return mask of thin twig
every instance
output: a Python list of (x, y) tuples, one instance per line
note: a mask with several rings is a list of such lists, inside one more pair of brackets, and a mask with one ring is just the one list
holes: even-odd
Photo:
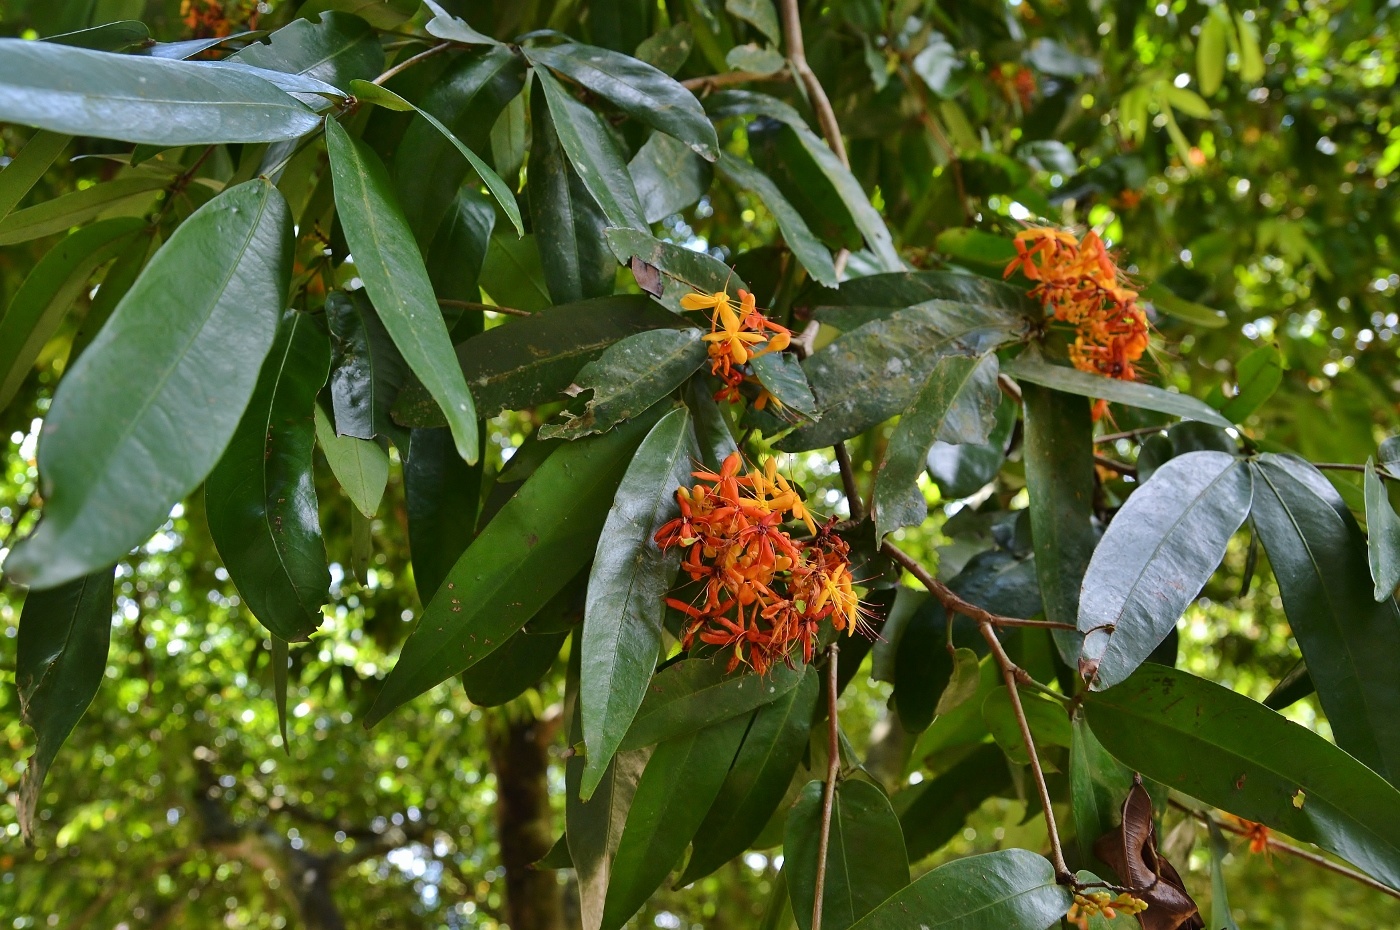
[[(1322, 470), (1330, 470), (1354, 472), (1364, 472), (1366, 468), (1364, 464), (1341, 463), (1312, 463), (1315, 468)], [(1375, 466), (1376, 475), (1385, 480), (1400, 481), (1400, 476), (1391, 473), (1381, 466)]]
[(733, 71), (688, 79), (681, 82), (685, 88), (702, 93), (726, 86), (751, 82), (785, 81), (790, 80), (791, 74), (785, 69), (770, 73), (763, 73), (748, 71)]
[(1022, 392), (1019, 386), (1011, 378), (1004, 374), (999, 374), (997, 384), (1002, 393), (1019, 406), (1022, 402)]
[(396, 64), (371, 81), (376, 85), (382, 85), (388, 80), (410, 67), (428, 58), (441, 53), (452, 47), (452, 42), (443, 42), (424, 51), (414, 55)]
[[(1291, 855), (1348, 878), (1391, 897), (1400, 899), (1400, 892), (1360, 872), (1329, 860), (1322, 856), (1268, 835), (1265, 840), (1269, 848)], [(1213, 823), (1217, 827), (1237, 835), (1249, 835), (1249, 831), (1245, 828), (1229, 822), (1217, 819), (1172, 799), (1169, 804), (1208, 825)]]
[(833, 815), (835, 790), (840, 768), (838, 701), (838, 665), (839, 645), (834, 641), (828, 648), (828, 770), (824, 787), (815, 884), (815, 894), (811, 924), (811, 930), (821, 930), (827, 859), (831, 824)]
[(780, 0), (782, 27), (790, 65), (806, 89), (826, 141), (843, 165), (849, 169), (849, 160), (832, 106), (820, 82), (805, 58), (805, 48), (797, 0)]
[(897, 562), (914, 576), (942, 603), (946, 610), (964, 615), (981, 624), (989, 624), (995, 627), (1035, 627), (1049, 629), (1076, 630), (1074, 625), (1053, 621), (1011, 617), (993, 613), (962, 598), (943, 583), (939, 581), (916, 560), (887, 540), (881, 547), (882, 552)]
[(1136, 466), (1121, 462), (1100, 454), (1095, 453), (1093, 457), (1095, 464), (1121, 475), (1136, 476), (1137, 470)]
[(1165, 431), (1168, 427), (1161, 425), (1155, 425), (1099, 436), (1092, 441), (1096, 444), (1115, 442), (1121, 439), (1132, 439), (1141, 436)]
[(526, 317), (535, 315), (530, 311), (477, 302), (442, 298), (437, 298), (439, 306), (498, 313), (515, 316)]
[(837, 441), (833, 446), (849, 508), (851, 522), (858, 522), (864, 518), (865, 514), (864, 504), (857, 484), (850, 455), (843, 441)]

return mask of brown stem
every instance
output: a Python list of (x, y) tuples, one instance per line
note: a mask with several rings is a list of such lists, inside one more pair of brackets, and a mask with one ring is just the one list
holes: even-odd
[(382, 85), (388, 80), (410, 67), (428, 58), (441, 53), (452, 47), (452, 42), (442, 42), (422, 52), (416, 54), (396, 64), (371, 81), (376, 85)]
[(715, 89), (731, 85), (751, 82), (788, 81), (791, 76), (787, 69), (767, 74), (748, 71), (733, 71), (688, 79), (681, 82), (685, 88), (702, 93)]
[(1141, 436), (1165, 431), (1166, 427), (1161, 425), (1157, 425), (1103, 435), (1094, 439), (1095, 444), (1114, 442), (1121, 439), (1132, 439)]
[(1071, 624), (1045, 620), (1010, 617), (993, 613), (964, 599), (938, 580), (916, 560), (886, 540), (880, 549), (907, 570), (942, 603), (945, 609), (968, 617), (981, 624), (988, 624), (995, 627), (1035, 627), (1049, 629), (1074, 630), (1078, 628)]
[(1137, 470), (1136, 466), (1121, 462), (1099, 454), (1095, 453), (1093, 457), (1095, 464), (1121, 475), (1129, 475), (1136, 476)]
[(848, 500), (851, 522), (858, 522), (864, 518), (865, 509), (856, 480), (850, 455), (845, 443), (837, 441), (833, 447), (841, 476), (844, 490)]
[(839, 646), (834, 641), (828, 648), (827, 680), (828, 700), (828, 770), (824, 786), (816, 872), (811, 930), (821, 930), (827, 859), (836, 785), (839, 774), (840, 763), (838, 703), (838, 664)]
[(780, 0), (780, 12), (784, 37), (792, 70), (801, 80), (807, 92), (826, 141), (843, 165), (849, 169), (849, 161), (839, 126), (829, 99), (816, 75), (811, 69), (805, 58), (805, 48), (797, 0)]
[[(1268, 835), (1266, 842), (1268, 847), (1304, 860), (1350, 879), (1389, 896), (1400, 899), (1400, 892), (1360, 872), (1334, 862), (1310, 851), (1278, 839)], [(1171, 805), (1206, 824), (1213, 824), (1219, 828), (1238, 835), (1249, 835), (1248, 829), (1226, 821), (1218, 820), (1203, 812), (1191, 808), (1173, 799)]]
[(525, 310), (470, 301), (442, 298), (437, 298), (439, 306), (498, 313), (515, 316), (524, 317), (533, 316), (532, 312)]
[[(1343, 463), (1312, 463), (1316, 469), (1356, 472), (1364, 472), (1367, 466), (1361, 464)], [(1379, 466), (1375, 466), (1375, 470), (1379, 478), (1395, 481), (1400, 481), (1400, 477)]]

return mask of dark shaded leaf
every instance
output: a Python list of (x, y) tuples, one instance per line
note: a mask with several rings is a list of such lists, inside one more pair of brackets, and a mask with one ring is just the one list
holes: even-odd
[(0, 173), (0, 219), (6, 217), (48, 170), (71, 141), (71, 136), (40, 130), (32, 135), (21, 150)]
[(900, 817), (907, 852), (911, 862), (916, 862), (940, 849), (963, 830), (969, 815), (980, 807), (984, 801), (1011, 788), (1010, 770), (1005, 754), (995, 745), (987, 744), (978, 747), (946, 772), (918, 787), (918, 796), (904, 809)]
[(1068, 888), (1057, 884), (1053, 867), (1047, 859), (1027, 850), (1011, 849), (959, 859), (934, 869), (907, 886), (853, 926), (857, 930), (909, 930), (912, 916), (921, 930), (994, 930), (1049, 927), (1067, 912), (1073, 900)]
[(1100, 398), (1138, 408), (1157, 411), (1222, 427), (1231, 427), (1231, 422), (1205, 403), (1191, 396), (1169, 392), (1151, 385), (1114, 379), (1047, 362), (1035, 354), (1028, 352), (1005, 364), (1003, 371), (1019, 381), (1029, 382), (1060, 391), (1095, 398)]
[(694, 30), (688, 22), (682, 21), (650, 36), (636, 46), (635, 57), (651, 65), (665, 74), (673, 76), (679, 71), (689, 57), (694, 45)]
[(1081, 862), (1101, 868), (1095, 857), (1094, 845), (1098, 838), (1113, 830), (1127, 791), (1132, 782), (1132, 774), (1108, 754), (1090, 728), (1083, 714), (1079, 712), (1072, 721), (1069, 773), (1071, 812)]
[(632, 158), (628, 165), (647, 223), (655, 223), (696, 203), (710, 187), (712, 176), (711, 165), (671, 136), (658, 132), (652, 134)]
[(481, 272), (481, 286), (496, 304), (530, 312), (541, 311), (551, 306), (551, 298), (546, 288), (542, 264), (534, 234), (519, 238), (498, 233), (491, 238)]
[(742, 668), (727, 674), (721, 661), (709, 658), (691, 658), (668, 665), (653, 677), (643, 701), (621, 745), (621, 750), (642, 748), (748, 712), (777, 700), (799, 684), (803, 676), (803, 669), (778, 666), (762, 677)]
[(500, 45), (496, 40), (474, 29), (461, 19), (453, 16), (432, 0), (424, 0), (434, 15), (424, 28), (431, 36), (467, 45)]
[(482, 480), (482, 463), (469, 467), (455, 452), (449, 431), (443, 428), (414, 430), (411, 435), (407, 460), (403, 466), (405, 506), (414, 579), (422, 605), (429, 603), (452, 567), (470, 543), (474, 535)]
[(236, 588), (251, 612), (276, 638), (286, 642), (306, 640), (322, 621), (321, 607), (328, 599), (330, 576), (319, 522), (312, 468), (315, 400), (329, 369), (329, 342), (309, 316), (293, 311), (284, 316), (249, 404), (225, 451), (205, 482), (205, 498), (210, 534)]
[(359, 16), (377, 29), (391, 30), (398, 27), (414, 15), (420, 5), (419, 0), (309, 0), (297, 9), (298, 16), (310, 18), (328, 11), (338, 11)]
[(989, 312), (1002, 311), (1011, 316), (1028, 316), (1034, 311), (1023, 292), (1002, 282), (960, 272), (922, 271), (884, 273), (846, 280), (838, 289), (808, 288), (800, 302), (813, 306), (813, 317), (844, 331), (853, 329), (878, 317), (885, 317), (899, 309), (934, 300), (942, 300), (991, 308)]
[[(1391, 505), (1385, 486), (1377, 473), (1373, 462), (1368, 459), (1364, 475), (1364, 484), (1368, 541), (1368, 557), (1374, 583), (1374, 599), (1380, 602), (1393, 597), (1400, 582), (1400, 519)], [(4, 396), (0, 395), (0, 407)], [(5, 328), (0, 324), (0, 333)]]
[(811, 231), (802, 217), (785, 197), (772, 180), (748, 162), (723, 152), (718, 163), (719, 171), (733, 182), (757, 195), (772, 214), (793, 254), (817, 283), (836, 288), (837, 277), (830, 252)]
[(292, 231), (285, 200), (267, 181), (259, 179), (228, 189), (195, 212), (156, 254), (90, 347), (65, 374), (46, 417), (38, 452), (45, 516), (36, 532), (13, 549), (4, 566), (11, 579), (36, 587), (51, 587), (116, 561), (158, 529), (173, 507), (203, 480), (223, 452), (253, 392), (260, 364), (271, 347), (290, 282)]
[[(891, 696), (901, 725), (908, 733), (918, 733), (928, 728), (935, 716), (940, 695), (950, 683), (954, 669), (953, 658), (945, 649), (948, 639), (947, 614), (941, 603), (934, 598), (926, 601), (909, 617), (900, 634), (895, 653), (894, 687)], [(974, 674), (974, 691), (979, 676)]]
[(354, 292), (334, 291), (327, 296), (325, 307), (326, 320), (335, 343), (335, 359), (328, 383), (337, 435), (369, 440), (383, 435), (401, 444), (402, 430), (390, 418), (390, 409), (410, 374), (402, 357), (363, 289)]
[(517, 698), (547, 675), (569, 634), (567, 630), (535, 635), (523, 629), (511, 635), (503, 645), (462, 673), (462, 680), (467, 697), (476, 705), (484, 707), (500, 706)]
[(266, 43), (253, 43), (229, 58), (259, 68), (309, 76), (341, 88), (348, 88), (351, 80), (372, 78), (384, 70), (384, 53), (377, 36), (363, 19), (340, 12), (327, 12), (317, 22), (299, 18), (272, 33)]
[(67, 33), (45, 37), (42, 41), (109, 52), (121, 51), (150, 41), (150, 32), (144, 23), (134, 20), (123, 20), (103, 24)]

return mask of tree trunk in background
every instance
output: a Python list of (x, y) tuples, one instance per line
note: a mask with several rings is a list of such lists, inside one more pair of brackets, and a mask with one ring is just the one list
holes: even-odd
[(548, 794), (548, 749), (558, 729), (556, 721), (528, 716), (503, 721), (491, 740), (491, 760), (497, 783), (498, 799), (496, 807), (497, 835), (506, 882), (506, 914), (511, 930), (566, 930), (562, 909), (562, 890), (554, 871), (533, 869), (530, 865), (548, 853), (555, 839)]

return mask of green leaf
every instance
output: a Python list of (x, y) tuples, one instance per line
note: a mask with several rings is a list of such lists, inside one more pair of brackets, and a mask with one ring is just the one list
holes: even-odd
[(498, 233), (491, 238), (480, 276), (482, 288), (497, 305), (533, 312), (544, 310), (552, 305), (551, 297), (546, 287), (541, 260), (534, 233), (518, 239)]
[(632, 180), (617, 144), (598, 115), (573, 97), (545, 70), (536, 68), (535, 75), (543, 91), (559, 141), (575, 171), (612, 226), (648, 230)]
[(1201, 451), (1174, 457), (1153, 473), (1152, 478), (1132, 494), (1114, 518), (1094, 552), (1084, 576), (1077, 623), (1084, 636), (1080, 669), (1097, 668), (1091, 686), (1099, 691), (1125, 680), (1168, 635), (1223, 559), (1230, 538), (1249, 515), (1253, 492), (1249, 468), (1240, 458), (1223, 452)]
[(444, 412), (460, 456), (471, 464), (478, 456), (477, 420), (472, 398), (456, 359), (421, 255), (395, 199), (381, 161), (362, 143), (352, 139), (335, 120), (327, 121), (326, 135), (338, 212), (350, 251), (379, 317), (411, 369)]
[(321, 407), (317, 405), (313, 412), (315, 436), (337, 481), (360, 513), (367, 518), (373, 517), (381, 502), (387, 485), (389, 462), (387, 450), (377, 441), (339, 435)]
[(809, 666), (797, 688), (755, 712), (743, 743), (715, 799), (695, 835), (691, 858), (675, 886), (680, 888), (712, 872), (750, 847), (780, 806), (806, 747), (820, 690), (820, 672)]
[(87, 290), (89, 280), (98, 268), (120, 255), (134, 240), (144, 225), (140, 219), (126, 217), (106, 220), (77, 230), (59, 242), (34, 265), (16, 292), (0, 322), (0, 410), (7, 406), (33, 367), (44, 346), (57, 330), (74, 301)]
[(838, 289), (810, 288), (804, 294), (802, 302), (812, 306), (815, 319), (846, 332), (877, 318), (887, 317), (898, 309), (934, 300), (944, 300), (990, 308), (988, 312), (1003, 311), (1008, 314), (1028, 317), (1037, 311), (1030, 304), (1024, 292), (1005, 283), (961, 272), (924, 271), (883, 273), (847, 280)]
[(617, 487), (636, 448), (655, 419), (642, 415), (604, 436), (561, 445), (538, 468), (479, 534), (456, 564), (423, 613), (367, 717), (365, 725), (373, 725), (403, 703), (469, 667), (501, 645), (582, 568), (591, 556)]
[(333, 291), (327, 296), (325, 307), (326, 320), (335, 344), (335, 359), (329, 380), (329, 390), (337, 435), (369, 440), (383, 435), (401, 445), (402, 431), (390, 418), (390, 409), (409, 376), (405, 363), (363, 289), (355, 292)]
[(761, 46), (756, 43), (749, 43), (731, 48), (726, 56), (725, 62), (732, 70), (749, 72), (764, 76), (776, 74), (784, 69), (787, 63), (782, 54), (774, 48)]
[(720, 789), (747, 729), (748, 719), (735, 718), (666, 741), (657, 746), (640, 778), (615, 855), (601, 925), (603, 930), (619, 930), (663, 882), (695, 834)]
[(1162, 313), (1191, 324), (1210, 329), (1218, 329), (1227, 325), (1228, 317), (1223, 313), (1198, 303), (1181, 298), (1160, 282), (1153, 282), (1142, 289), (1141, 296)]
[(800, 362), (794, 353), (777, 352), (751, 358), (749, 363), (754, 375), (762, 386), (782, 404), (783, 408), (809, 420), (815, 418), (817, 403)]
[[(598, 788), (588, 802), (580, 801), (577, 790), (585, 760), (580, 753), (573, 756), (566, 763), (566, 840), (571, 862), (578, 876), (582, 924), (585, 930), (598, 930), (602, 923), (605, 899), (612, 877), (612, 864), (638, 784), (652, 751), (646, 750), (619, 753), (610, 764)], [(577, 717), (570, 736), (579, 736)]]
[(617, 267), (603, 234), (609, 223), (567, 158), (542, 94), (535, 94), (531, 102), (532, 134), (527, 174), (527, 185), (532, 224), (539, 247), (544, 276), (554, 303), (559, 304), (609, 295), (613, 293)]
[(687, 484), (698, 452), (687, 407), (677, 407), (661, 419), (642, 442), (619, 487), (598, 542), (589, 581), (581, 644), (580, 702), (582, 709), (582, 728), (588, 756), (580, 791), (585, 800), (592, 794), (631, 723), (645, 695), (663, 645), (664, 598), (673, 583), (680, 563), (680, 550), (660, 551), (653, 538), (660, 526), (676, 513), (675, 490)]
[(880, 214), (871, 203), (860, 183), (824, 141), (803, 126), (791, 126), (796, 137), (838, 193), (874, 256), (877, 266), (887, 272), (903, 271), (906, 267), (894, 246), (892, 238)]
[(496, 40), (474, 29), (464, 21), (452, 15), (432, 0), (424, 0), (434, 15), (424, 28), (431, 35), (438, 38), (468, 45), (500, 45)]
[(1240, 47), (1240, 78), (1247, 83), (1256, 83), (1262, 80), (1266, 72), (1265, 64), (1259, 41), (1259, 32), (1257, 24), (1246, 20), (1242, 13), (1235, 13), (1235, 21)]
[(978, 444), (934, 442), (925, 459), (928, 475), (938, 486), (943, 498), (949, 500), (964, 499), (975, 494), (995, 478), (1005, 460), (1012, 434), (1018, 421), (1019, 405), (1009, 397), (1003, 396), (995, 412), (995, 423), (987, 442)]
[(58, 752), (98, 691), (106, 668), (113, 611), (114, 568), (106, 568), (47, 590), (31, 590), (20, 614), (15, 676), (22, 721), (34, 730), (37, 742), (19, 786), (18, 817), (25, 842), (32, 842), (36, 810), (45, 778)]
[(725, 0), (725, 10), (732, 15), (749, 23), (760, 31), (775, 46), (781, 44), (781, 33), (777, 13), (771, 0)]
[(916, 762), (927, 759), (938, 759), (942, 753), (954, 748), (981, 743), (987, 738), (987, 729), (980, 710), (987, 697), (993, 690), (1005, 686), (997, 664), (989, 654), (981, 660), (977, 693), (968, 701), (955, 708), (947, 714), (939, 717), (920, 735), (910, 758)]
[(40, 130), (33, 134), (22, 149), (0, 173), (0, 219), (6, 217), (44, 175), (71, 141), (72, 136)]
[[(695, 96), (683, 86), (652, 66), (629, 56), (602, 48), (572, 42), (549, 47), (529, 46), (522, 49), (533, 64), (546, 66), (572, 79), (607, 100), (632, 117), (680, 140), (709, 162), (718, 158), (718, 139), (715, 130)], [(543, 82), (548, 94), (553, 78)], [(551, 109), (556, 103), (551, 95)]]
[(269, 142), (298, 138), (317, 128), (321, 120), (315, 113), (262, 78), (233, 69), (214, 69), (198, 63), (109, 53), (49, 43), (0, 38), (0, 121), (29, 125), (65, 134), (169, 146), (246, 142)]
[(578, 372), (574, 384), (566, 391), (576, 396), (585, 391), (593, 391), (581, 414), (571, 415), (563, 424), (544, 424), (539, 431), (540, 439), (562, 438), (569, 440), (607, 431), (638, 414), (677, 388), (702, 365), (707, 357), (701, 331), (697, 329), (657, 329), (629, 336), (604, 350), (601, 355)]
[(775, 447), (788, 452), (825, 447), (861, 433), (911, 406), (941, 358), (955, 354), (980, 355), (1016, 338), (1029, 326), (1023, 316), (992, 307), (968, 305), (933, 300), (903, 309), (848, 331), (802, 363), (815, 396), (822, 419), (790, 433)]
[(1224, 876), (1223, 865), (1225, 857), (1229, 854), (1229, 848), (1224, 835), (1216, 821), (1210, 818), (1208, 825), (1211, 855), (1211, 911), (1210, 926), (1219, 930), (1240, 930), (1234, 920), (1228, 899), (1228, 891)]
[(916, 485), (934, 441), (978, 443), (986, 440), (995, 422), (994, 416), (1001, 397), (997, 384), (999, 367), (995, 353), (983, 355), (947, 355), (937, 360), (910, 407), (903, 413), (891, 436), (875, 479), (873, 505), (877, 540), (903, 526), (920, 526), (927, 517), (927, 505)]
[(11, 245), (65, 231), (105, 213), (154, 198), (153, 192), (168, 186), (169, 177), (153, 175), (130, 175), (60, 196), (10, 214), (0, 221), (0, 245)]
[(1368, 542), (1368, 554), (1372, 577), (1375, 583), (1374, 599), (1380, 602), (1393, 597), (1400, 582), (1400, 519), (1391, 505), (1384, 483), (1377, 474), (1373, 461), (1368, 459), (1365, 470), (1364, 480)]
[(348, 88), (352, 80), (372, 78), (384, 70), (384, 53), (377, 36), (368, 23), (357, 17), (338, 12), (327, 12), (316, 22), (306, 19), (297, 19), (272, 33), (266, 41), (250, 44), (228, 59), (264, 69), (308, 76), (341, 88)]
[(958, 262), (998, 270), (1005, 268), (1008, 263), (1016, 258), (1017, 253), (1012, 239), (967, 227), (954, 227), (939, 233), (935, 241), (935, 248)]
[(283, 319), (247, 408), (224, 453), (206, 480), (205, 497), (210, 533), (232, 580), (252, 614), (282, 642), (303, 641), (322, 623), (321, 607), (328, 597), (330, 579), (318, 516), (317, 499), (312, 473), (312, 451), (315, 440), (313, 412), (318, 391), (325, 382), (329, 366), (329, 341), (308, 315), (289, 310)]
[(1236, 423), (1242, 422), (1274, 394), (1282, 382), (1284, 364), (1282, 354), (1277, 346), (1272, 344), (1257, 348), (1244, 357), (1236, 367), (1236, 394), (1220, 408), (1222, 415)]
[(1093, 863), (1095, 869), (1105, 869), (1106, 865), (1095, 857), (1093, 847), (1098, 838), (1111, 831), (1118, 825), (1124, 797), (1132, 784), (1132, 774), (1109, 755), (1090, 728), (1083, 714), (1079, 713), (1073, 718), (1070, 751), (1070, 793), (1071, 811), (1081, 863)]
[[(1093, 424), (1087, 402), (1029, 382), (1022, 386), (1025, 430), (1023, 456), (1029, 500), (1029, 516), (1035, 555), (1034, 563), (1046, 618), (1059, 623), (1077, 624), (1081, 583), (1097, 542), (1092, 523), (1092, 510), (1095, 481), (1093, 461)], [(1054, 632), (1057, 649), (1065, 663), (1074, 668), (1083, 638), (1074, 631), (1058, 630)]]
[[(1011, 788), (1010, 768), (1003, 752), (995, 744), (984, 744), (974, 749), (947, 771), (911, 790), (919, 793), (903, 810), (900, 817), (907, 852), (911, 862), (916, 862), (941, 849), (964, 829), (968, 817), (988, 799)], [(961, 705), (975, 708), (980, 707), (980, 702)]]
[(1333, 852), (1392, 887), (1400, 887), (1400, 792), (1357, 760), (1318, 735), (1235, 692), (1176, 669), (1149, 665), (1117, 688), (1088, 695), (1085, 702), (1089, 723), (1105, 747), (1125, 765), (1191, 797)]
[(1073, 900), (1067, 887), (1057, 884), (1053, 866), (1043, 857), (1024, 849), (1010, 849), (959, 859), (936, 868), (909, 885), (855, 925), (855, 930), (908, 930), (913, 914), (921, 930), (999, 930), (1003, 928), (1046, 928), (1058, 921), (1068, 910)]
[(103, 24), (63, 34), (44, 37), (41, 41), (104, 51), (123, 51), (137, 45), (148, 44), (151, 37), (149, 30), (144, 23), (134, 20), (123, 20)]
[(730, 453), (738, 450), (728, 420), (701, 379), (693, 379), (686, 385), (684, 397), (686, 405), (691, 409), (695, 433), (701, 453), (700, 460), (704, 467), (716, 472)]
[(924, 601), (907, 620), (895, 641), (894, 686), (891, 697), (901, 725), (908, 733), (918, 733), (928, 728), (934, 719), (940, 695), (950, 683), (954, 669), (953, 658), (946, 649), (948, 638), (948, 616), (940, 601), (935, 599)]
[[(562, 305), (492, 328), (463, 342), (457, 348), (457, 356), (483, 416), (493, 416), (504, 410), (520, 410), (545, 402), (565, 400), (564, 393), (583, 367), (597, 359), (608, 347), (629, 336), (656, 329), (684, 327), (686, 322), (644, 297), (625, 295)], [(442, 425), (442, 417), (420, 386), (408, 385), (394, 408), (395, 421), (416, 427)]]
[[(1043, 756), (1047, 745), (1069, 747), (1071, 743), (1071, 724), (1064, 705), (1054, 699), (1024, 690), (1020, 695), (1023, 712), (1030, 726), (1039, 752)], [(1025, 765), (1030, 761), (1007, 688), (1003, 686), (990, 692), (984, 700), (981, 709), (983, 718), (994, 739), (1014, 764)]]
[(443, 429), (418, 429), (411, 433), (407, 460), (403, 466), (405, 507), (414, 579), (422, 605), (430, 602), (448, 573), (474, 537), (482, 477), (482, 462), (470, 467), (457, 456), (451, 442), (450, 431)]
[(517, 698), (548, 674), (568, 635), (568, 630), (535, 635), (525, 628), (511, 635), (503, 645), (462, 673), (462, 680), (467, 697), (477, 706), (492, 707), (503, 705)]
[(1255, 488), (1252, 518), (1278, 582), (1284, 609), (1339, 747), (1391, 780), (1400, 779), (1400, 696), (1393, 670), (1400, 667), (1400, 613), (1391, 597), (1378, 605), (1374, 600), (1365, 542), (1353, 517), (1325, 477), (1305, 461), (1267, 453), (1251, 464)]
[(1232, 422), (1203, 402), (1188, 395), (1173, 393), (1151, 385), (1114, 379), (1047, 362), (1036, 354), (1027, 352), (1003, 365), (1003, 371), (1014, 378), (1060, 391), (1108, 401), (1228, 428)]
[(153, 258), (90, 347), (64, 375), (46, 418), (38, 452), (45, 517), (34, 534), (17, 545), (5, 564), (11, 579), (46, 589), (114, 562), (151, 536), (177, 504), (203, 480), (223, 452), (253, 392), (260, 366), (271, 346), (290, 283), (292, 228), (285, 201), (267, 181), (259, 179), (228, 189), (195, 212)]
[(744, 714), (777, 700), (799, 684), (803, 676), (803, 669), (778, 666), (762, 677), (742, 668), (734, 672), (726, 672), (723, 663), (713, 658), (690, 658), (668, 665), (654, 676), (643, 701), (621, 745), (621, 750), (641, 748)]
[(635, 57), (651, 65), (665, 74), (674, 76), (687, 61), (695, 43), (694, 30), (688, 22), (681, 21), (650, 36), (636, 46)]
[(641, 202), (645, 221), (655, 223), (696, 203), (710, 189), (712, 169), (709, 163), (697, 156), (682, 143), (663, 133), (657, 132), (651, 135), (627, 165)]
[(360, 17), (377, 29), (394, 30), (413, 16), (420, 6), (419, 0), (309, 0), (298, 8), (297, 15), (308, 19), (328, 11), (339, 11)]
[(730, 181), (755, 194), (771, 212), (793, 254), (815, 281), (828, 287), (837, 287), (837, 276), (830, 252), (811, 231), (802, 217), (788, 201), (772, 180), (748, 162), (726, 153), (721, 153), (717, 167)]
[[(909, 884), (909, 870), (900, 823), (883, 791), (869, 782), (854, 779), (841, 782), (836, 788), (827, 853), (822, 926), (825, 930), (846, 930)], [(824, 784), (820, 781), (809, 782), (788, 816), (783, 849), (793, 912), (800, 930), (810, 930), (815, 898), (815, 876), (818, 864), (820, 827)]]
[(524, 234), (523, 224), (518, 206), (510, 189), (493, 169), (465, 144), (442, 122), (426, 110), (418, 107), (387, 88), (362, 80), (352, 80), (349, 88), (358, 99), (386, 106), (395, 110), (416, 112), (443, 136), (465, 159), (480, 178), (516, 229), (519, 236)]
[(270, 640), (270, 658), (274, 680), (274, 701), (276, 705), (278, 717), (279, 733), (284, 750), (291, 754), (288, 738), (287, 719), (288, 666), (289, 662), (287, 642), (274, 634)]
[(1233, 26), (1228, 11), (1223, 7), (1211, 9), (1205, 18), (1196, 42), (1196, 70), (1201, 92), (1206, 97), (1213, 96), (1220, 88), (1224, 76), (1228, 46), (1230, 42)]
[(950, 681), (940, 696), (935, 711), (935, 717), (949, 713), (964, 703), (972, 699), (977, 692), (981, 679), (980, 659), (976, 652), (963, 646), (955, 650), (953, 658), (953, 669)]
[(627, 264), (635, 257), (660, 269), (665, 276), (664, 283), (665, 287), (660, 302), (677, 313), (683, 312), (679, 302), (681, 296), (698, 291), (709, 293), (725, 291), (737, 300), (737, 289), (747, 289), (743, 280), (724, 264), (709, 255), (656, 239), (648, 233), (628, 228), (609, 228), (606, 232), (607, 242), (620, 263)]

